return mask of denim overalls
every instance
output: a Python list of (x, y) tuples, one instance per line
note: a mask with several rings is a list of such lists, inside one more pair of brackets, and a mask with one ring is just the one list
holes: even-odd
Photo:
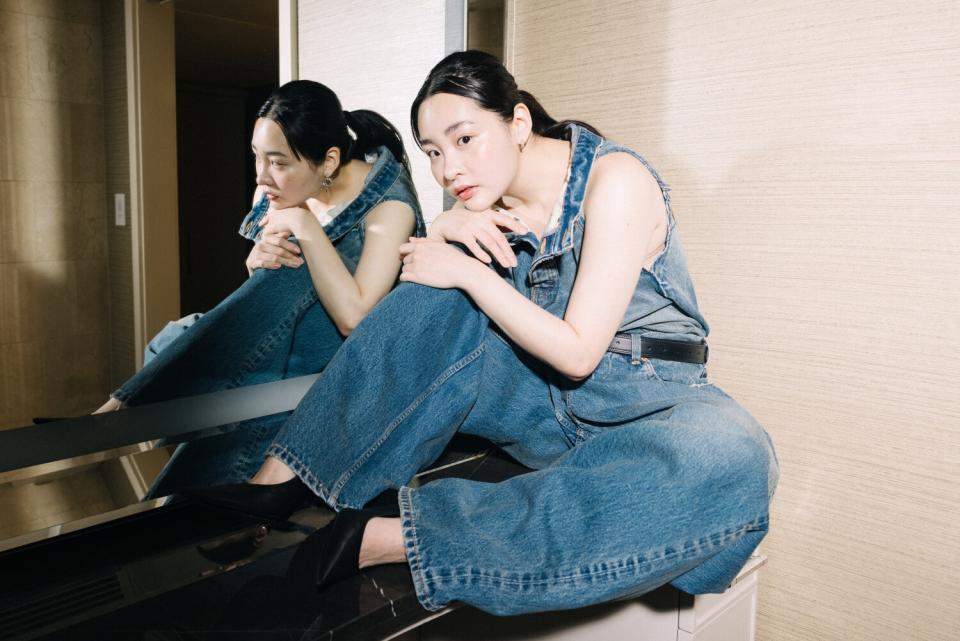
[[(301, 268), (257, 269), (245, 283), (208, 313), (198, 317), (188, 328), (170, 326), (150, 343), (157, 355), (112, 395), (131, 406), (320, 372), (344, 340), (318, 299), (306, 263)], [(181, 444), (151, 489), (149, 496), (163, 496), (188, 487), (245, 481), (262, 465), (264, 449), (287, 417), (286, 413), (245, 422), (240, 430), (235, 423), (220, 429), (227, 433)], [(380, 148), (360, 194), (343, 209), (324, 230), (351, 273), (355, 270), (363, 248), (365, 216), (380, 202), (400, 200), (414, 209), (417, 236), (426, 233), (419, 204), (410, 174), (385, 146)], [(261, 231), (257, 224), (270, 207), (265, 197), (256, 204), (241, 224), (240, 233), (253, 241)]]
[[(397, 487), (407, 556), (419, 601), (430, 610), (456, 600), (499, 615), (576, 607), (641, 594), (668, 582), (689, 593), (724, 591), (768, 530), (768, 504), (779, 472), (769, 437), (745, 410), (707, 380), (705, 366), (607, 352), (590, 378), (571, 382), (509, 342), (463, 292), (403, 283), (387, 296), (350, 335), (266, 452), (287, 464), (314, 492), (336, 509), (361, 506), (387, 488)], [(616, 151), (633, 152), (576, 126), (571, 128), (572, 162), (559, 228), (539, 242), (532, 233), (514, 240), (519, 266), (504, 273), (516, 289), (558, 317), (564, 314), (574, 281), (584, 228), (583, 195), (596, 157)], [(666, 248), (639, 280), (620, 331), (699, 342), (707, 333), (684, 262), (664, 183), (660, 182), (669, 220)], [(415, 489), (405, 485), (420, 468), (434, 460), (456, 431), (487, 437), (534, 471), (494, 484), (442, 478)]]

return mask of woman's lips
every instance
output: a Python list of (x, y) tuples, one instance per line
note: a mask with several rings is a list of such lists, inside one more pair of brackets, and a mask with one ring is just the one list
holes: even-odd
[(470, 186), (459, 189), (456, 193), (457, 198), (461, 200), (468, 200), (472, 196), (476, 186)]

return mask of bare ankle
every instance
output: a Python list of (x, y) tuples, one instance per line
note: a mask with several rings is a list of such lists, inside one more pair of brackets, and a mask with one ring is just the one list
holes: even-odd
[(402, 532), (401, 522), (399, 518), (388, 518), (374, 517), (368, 522), (364, 531), (359, 556), (359, 567), (363, 568), (375, 565), (394, 563), (402, 563), (406, 561)]
[(273, 457), (267, 457), (260, 469), (250, 481), (251, 483), (256, 484), (272, 485), (286, 482), (295, 477), (294, 472), (281, 461)]

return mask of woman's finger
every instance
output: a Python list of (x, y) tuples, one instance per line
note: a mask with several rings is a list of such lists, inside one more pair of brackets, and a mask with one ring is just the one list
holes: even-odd
[(489, 264), (492, 260), (488, 253), (484, 251), (475, 239), (471, 238), (465, 240), (464, 244), (474, 256), (483, 262)]
[(503, 246), (504, 239), (502, 234), (497, 230), (484, 229), (478, 236), (477, 240), (486, 250), (494, 256), (499, 264), (505, 267), (510, 267), (508, 255)]
[(295, 243), (288, 241), (287, 238), (289, 234), (285, 232), (282, 233), (269, 235), (261, 239), (263, 243), (282, 248), (291, 253), (297, 254), (301, 253), (300, 247)]
[(278, 257), (278, 259), (284, 259), (302, 262), (302, 258), (297, 254), (291, 252), (283, 247), (266, 244), (261, 247), (260, 251), (269, 255)]
[(530, 231), (526, 225), (516, 218), (506, 213), (503, 209), (498, 208), (488, 213), (488, 219), (500, 227), (506, 228), (516, 233), (524, 234)]
[(506, 267), (516, 267), (518, 263), (513, 248), (503, 233), (498, 233), (495, 237), (498, 246), (503, 254), (504, 260), (501, 264)]

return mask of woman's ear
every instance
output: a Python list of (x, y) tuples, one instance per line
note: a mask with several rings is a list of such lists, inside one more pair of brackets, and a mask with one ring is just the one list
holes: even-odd
[(514, 108), (513, 119), (511, 123), (515, 140), (521, 151), (525, 148), (533, 133), (533, 122), (532, 115), (526, 105), (522, 103), (518, 103)]
[(330, 147), (327, 151), (323, 162), (318, 169), (323, 176), (331, 177), (336, 175), (338, 169), (339, 169), (341, 160), (339, 147)]

